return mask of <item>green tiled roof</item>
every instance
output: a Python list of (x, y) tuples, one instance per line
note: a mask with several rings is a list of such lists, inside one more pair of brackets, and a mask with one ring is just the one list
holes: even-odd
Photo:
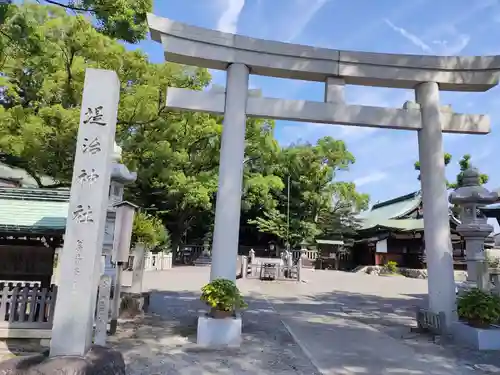
[(383, 220), (363, 220), (360, 230), (365, 230), (379, 228), (384, 229), (390, 229), (404, 231), (412, 231), (414, 230), (419, 231), (424, 229), (424, 224), (423, 219), (387, 219)]
[(361, 230), (365, 230), (377, 228), (376, 227), (400, 230), (423, 230), (423, 219), (404, 219), (403, 217), (420, 206), (421, 200), (421, 195), (419, 191), (413, 193), (383, 202), (375, 204), (370, 210), (362, 213), (358, 216), (361, 220)]
[(0, 229), (4, 231), (19, 231), (42, 232), (47, 231), (64, 232), (68, 212), (69, 190), (53, 190), (20, 188), (0, 188)]

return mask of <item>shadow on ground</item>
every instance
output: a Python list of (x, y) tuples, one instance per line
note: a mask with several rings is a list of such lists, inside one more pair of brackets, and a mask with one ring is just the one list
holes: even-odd
[(144, 318), (121, 323), (118, 334), (110, 339), (110, 343), (124, 353), (130, 374), (137, 374), (147, 372), (151, 374), (166, 373), (174, 375), (181, 374), (294, 374), (305, 374), (314, 375), (319, 374), (301, 350), (265, 300), (252, 297), (248, 298), (250, 309), (244, 313), (243, 342), (240, 348), (216, 350), (203, 349), (195, 346), (197, 318), (200, 311), (205, 310), (205, 306), (199, 299), (199, 295), (192, 292), (174, 292), (152, 291), (150, 311)]
[[(118, 334), (109, 341), (124, 353), (130, 374), (148, 373), (189, 374), (303, 374), (314, 375), (319, 373), (282, 323), (292, 326), (292, 332), (316, 332), (316, 354), (335, 357), (335, 367), (323, 369), (335, 374), (348, 374), (345, 369), (362, 374), (408, 374), (410, 369), (412, 374), (467, 374), (475, 363), (500, 365), (497, 354), (476, 352), (445, 341), (436, 344), (431, 337), (410, 333), (410, 327), (415, 325), (413, 319), (415, 306), (426, 306), (426, 295), (408, 295), (407, 299), (391, 298), (343, 292), (333, 292), (295, 298), (275, 298), (256, 293), (247, 293), (246, 298), (250, 308), (243, 313), (243, 345), (237, 349), (209, 350), (196, 347), (196, 325), (199, 312), (206, 309), (199, 299), (199, 294), (191, 291), (181, 291), (173, 292), (153, 290), (149, 314), (142, 319), (122, 323)], [(379, 345), (384, 345), (380, 331), (399, 341), (402, 349), (400, 353), (384, 351)], [(463, 372), (457, 372), (453, 369), (457, 364), (463, 367)], [(405, 362), (405, 358), (414, 362), (409, 368)], [(373, 358), (374, 353), (383, 353), (379, 357)], [(408, 350), (415, 355), (408, 359)]]

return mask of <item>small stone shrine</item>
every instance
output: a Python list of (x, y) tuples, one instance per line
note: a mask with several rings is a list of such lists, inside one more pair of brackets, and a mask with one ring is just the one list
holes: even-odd
[(449, 199), (450, 203), (461, 206), (461, 212), (460, 216), (461, 222), (456, 229), (464, 238), (466, 243), (467, 279), (468, 284), (482, 289), (489, 290), (490, 285), (489, 281), (488, 268), (484, 253), (484, 246), (485, 240), (493, 231), (493, 226), (487, 223), (487, 218), (480, 210), (481, 207), (495, 202), (499, 199), (498, 193), (490, 191), (480, 185), (480, 179), (479, 172), (472, 168), (465, 171), (463, 177), (463, 185), (450, 194)]

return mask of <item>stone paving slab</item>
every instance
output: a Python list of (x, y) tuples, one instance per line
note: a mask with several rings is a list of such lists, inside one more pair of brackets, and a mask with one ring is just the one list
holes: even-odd
[(288, 312), (280, 311), (278, 306), (281, 317), (305, 352), (311, 356), (314, 362), (324, 375), (349, 374), (369, 374), (373, 375), (406, 374), (453, 375), (468, 375), (472, 373), (457, 362), (438, 355), (417, 352), (410, 347), (373, 327), (347, 317), (342, 318), (319, 314), (302, 314), (298, 312)]
[[(406, 364), (403, 372), (398, 372), (395, 367), (390, 373), (411, 373), (450, 374), (485, 374), (500, 373), (500, 357), (497, 352), (480, 352), (460, 345), (447, 339), (435, 340), (429, 336), (410, 333), (410, 327), (415, 326), (414, 315), (414, 305), (426, 305), (426, 281), (405, 278), (393, 283), (394, 278), (384, 278), (331, 271), (306, 271), (307, 283), (300, 284), (262, 283), (246, 287), (260, 290), (269, 300), (306, 351), (316, 358), (312, 360), (327, 374), (339, 374), (362, 373), (385, 374), (384, 366), (391, 369), (392, 364), (389, 358), (408, 357), (401, 362)], [(356, 361), (358, 367), (350, 365), (349, 356), (340, 355), (347, 350), (352, 351), (360, 360)], [(325, 347), (338, 347), (337, 351), (321, 350)], [(369, 370), (360, 370), (370, 364)]]

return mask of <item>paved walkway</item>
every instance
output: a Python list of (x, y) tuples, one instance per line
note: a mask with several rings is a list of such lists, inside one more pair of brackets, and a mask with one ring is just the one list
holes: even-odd
[(308, 271), (306, 275), (307, 283), (283, 282), (262, 282), (255, 280), (239, 280), (238, 285), (245, 294), (250, 306), (244, 314), (244, 342), (239, 350), (211, 351), (201, 350), (195, 346), (196, 320), (198, 312), (203, 306), (198, 299), (201, 286), (209, 279), (209, 268), (186, 267), (168, 271), (146, 273), (144, 284), (145, 289), (155, 290), (151, 305), (153, 314), (144, 321), (126, 323), (118, 336), (111, 341), (125, 353), (129, 374), (147, 373), (152, 374), (252, 374), (267, 375), (294, 374), (298, 375), (335, 374), (351, 374), (390, 375), (399, 374), (462, 375), (491, 373), (486, 370), (499, 370), (500, 364), (496, 354), (480, 353), (446, 343), (436, 344), (427, 337), (408, 333), (413, 322), (414, 306), (426, 303), (427, 284), (425, 280), (408, 279), (403, 277), (381, 277), (330, 271)]
[(434, 350), (422, 352), (394, 337), (397, 331), (401, 334), (409, 331), (409, 327), (412, 323), (413, 305), (425, 302), (421, 293), (425, 292), (426, 285), (415, 280), (389, 278), (327, 271), (308, 273), (309, 283), (300, 285), (294, 284), (285, 287), (278, 285), (264, 285), (260, 288), (304, 351), (323, 374), (399, 374), (462, 375), (475, 373), (454, 359), (438, 355)]

